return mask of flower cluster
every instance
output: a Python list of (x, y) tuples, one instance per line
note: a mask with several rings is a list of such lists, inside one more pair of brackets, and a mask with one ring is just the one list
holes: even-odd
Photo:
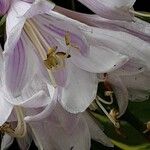
[(128, 100), (147, 99), (150, 87), (149, 81), (150, 51), (149, 53), (150, 45), (150, 25), (143, 21), (134, 17), (133, 5), (136, 0), (126, 0), (122, 1), (116, 0), (78, 0), (97, 14), (91, 15), (79, 13), (62, 8), (49, 1), (43, 0), (0, 0), (0, 14), (6, 15), (6, 39), (4, 49), (0, 51), (0, 76), (1, 80), (0, 101), (0, 130), (4, 135), (1, 146), (1, 150), (7, 148), (12, 142), (14, 137), (18, 139), (19, 144), (19, 138), (24, 139), (24, 143), (20, 145), (22, 149), (28, 149), (31, 143), (32, 138), (35, 142), (36, 146), (40, 149), (49, 150), (90, 150), (91, 138), (98, 141), (109, 147), (113, 146), (109, 138), (105, 135), (100, 127), (92, 118), (86, 110), (95, 99), (98, 105), (106, 114), (113, 123), (117, 126), (115, 119), (105, 109), (101, 103), (108, 103), (97, 94), (98, 85), (103, 82), (106, 89), (105, 95), (111, 98), (110, 104), (114, 101), (113, 95), (114, 93), (119, 107), (117, 114), (118, 118), (123, 115), (126, 110), (128, 104)]

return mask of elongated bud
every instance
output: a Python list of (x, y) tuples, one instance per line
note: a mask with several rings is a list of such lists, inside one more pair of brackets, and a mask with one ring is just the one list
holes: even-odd
[(0, 16), (6, 14), (9, 9), (10, 5), (12, 0), (0, 0)]

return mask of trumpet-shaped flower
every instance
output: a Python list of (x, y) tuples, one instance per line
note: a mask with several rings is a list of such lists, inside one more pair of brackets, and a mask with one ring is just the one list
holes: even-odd
[[(32, 137), (36, 145), (39, 149), (50, 150), (48, 149), (53, 149), (66, 150), (66, 149), (70, 150), (71, 148), (75, 150), (81, 149), (84, 150), (89, 150), (91, 146), (91, 138), (105, 145), (106, 146), (111, 147), (113, 146), (110, 141), (108, 137), (104, 134), (100, 127), (92, 118), (87, 112), (82, 113), (77, 115), (78, 114), (72, 114), (67, 112), (57, 103), (56, 107), (48, 117), (44, 119), (40, 119), (37, 121), (31, 121), (27, 124), (31, 129), (29, 133)], [(28, 109), (26, 112), (27, 116), (34, 112)], [(33, 113), (37, 113), (36, 111)]]
[[(96, 28), (90, 27), (77, 21), (73, 20), (53, 11), (54, 5), (53, 3), (43, 0), (39, 0), (32, 3), (21, 1), (13, 1), (12, 3), (8, 13), (6, 22), (7, 38), (4, 54), (5, 66), (5, 83), (8, 90), (11, 95), (16, 98), (20, 96), (23, 90), (31, 80), (36, 73), (48, 82), (50, 82), (53, 86), (61, 89), (61, 93), (59, 99), (64, 108), (70, 112), (77, 113), (85, 110), (89, 105), (96, 95), (98, 81), (95, 73), (100, 73), (109, 72), (118, 68), (124, 64), (128, 60), (127, 56), (111, 50), (111, 46), (106, 46), (102, 42), (98, 44), (98, 38), (96, 32), (100, 30)], [(112, 45), (114, 50), (118, 45), (116, 40)], [(109, 37), (107, 37), (107, 42), (109, 41)]]
[[(8, 119), (8, 118), (12, 112), (13, 108), (17, 110), (18, 116), (20, 113), (19, 111), (18, 113), (18, 108), (16, 109), (15, 107), (33, 108), (38, 108), (43, 107), (47, 105), (52, 102), (53, 95), (53, 91), (51, 89), (51, 96), (50, 98), (49, 92), (47, 86), (46, 82), (45, 84), (36, 74), (34, 77), (31, 81), (22, 92), (22, 95), (18, 96), (20, 97), (15, 98), (11, 95), (10, 95), (5, 86), (3, 78), (4, 78), (3, 70), (4, 68), (3, 59), (2, 48), (0, 52), (1, 54), (0, 64), (1, 74), (1, 82), (0, 99), (1, 97), (0, 106), (1, 104), (0, 114), (2, 114), (0, 118), (0, 126), (2, 126)], [(22, 118), (23, 120), (25, 119), (23, 118)]]
[(61, 6), (56, 6), (54, 10), (65, 15), (76, 20), (78, 20), (86, 24), (96, 27), (104, 29), (109, 29), (115, 31), (120, 31), (128, 33), (133, 35), (145, 41), (149, 42), (150, 37), (149, 37), (150, 35), (149, 30), (150, 32), (150, 27), (149, 23), (146, 22), (139, 19), (135, 17), (133, 22), (122, 21), (118, 20), (113, 20), (104, 18), (94, 14), (86, 14), (73, 11), (69, 10), (65, 8), (59, 7)]
[[(58, 6), (55, 6), (55, 11), (59, 12), (71, 18), (75, 19), (92, 26), (97, 27), (101, 30), (106, 31), (110, 30), (111, 35), (107, 31), (103, 36), (103, 38), (106, 34), (113, 37), (118, 31), (118, 34), (120, 34), (120, 39), (125, 40), (129, 42), (132, 41), (132, 49), (131, 46), (129, 50), (128, 48), (129, 44), (126, 48), (119, 50), (120, 53), (125, 54), (129, 56), (129, 60), (121, 67), (113, 72), (109, 73), (108, 78), (108, 80), (112, 86), (116, 96), (118, 102), (119, 108), (119, 116), (121, 116), (125, 111), (127, 107), (129, 98), (133, 100), (142, 99), (143, 101), (143, 98), (147, 99), (149, 94), (148, 77), (149, 63), (148, 61), (150, 53), (149, 52), (149, 41), (150, 37), (149, 32), (150, 25), (147, 23), (139, 19), (135, 18), (134, 17), (135, 22), (130, 22), (115, 20), (111, 20), (103, 18), (97, 15), (90, 15), (76, 12), (65, 9)], [(127, 37), (127, 34), (130, 34), (130, 38), (125, 39), (124, 37)], [(143, 86), (139, 89), (140, 85), (146, 85), (145, 86), (146, 88)], [(141, 43), (137, 48), (137, 46), (140, 41)], [(98, 41), (102, 43), (102, 39)], [(124, 32), (124, 35), (121, 35), (122, 32)], [(102, 76), (101, 80), (103, 80), (103, 73)], [(113, 30), (116, 33), (112, 33)], [(112, 42), (114, 38), (110, 41)], [(141, 58), (144, 56), (146, 58)], [(131, 87), (131, 83), (133, 84)], [(134, 46), (135, 49), (133, 49)], [(133, 81), (130, 80), (133, 79)]]

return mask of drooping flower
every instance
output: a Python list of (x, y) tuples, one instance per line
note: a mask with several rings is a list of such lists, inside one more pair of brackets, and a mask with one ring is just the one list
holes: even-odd
[[(118, 20), (112, 20), (103, 18), (97, 15), (92, 15), (80, 13), (68, 10), (67, 9), (56, 6), (55, 11), (59, 12), (71, 18), (75, 19), (92, 26), (97, 27), (101, 30), (105, 30), (105, 34), (101, 33), (104, 37), (106, 34), (110, 36), (114, 36), (118, 31), (119, 36), (122, 41), (126, 40), (126, 42), (128, 41), (133, 47), (128, 50), (129, 46), (129, 45), (123, 49), (118, 50), (120, 53), (125, 54), (130, 58), (123, 66), (113, 72), (109, 73), (108, 78), (108, 80), (112, 86), (116, 96), (118, 102), (119, 108), (119, 116), (121, 116), (125, 112), (128, 105), (128, 99), (132, 97), (132, 100), (137, 98), (143, 100), (143, 98), (147, 98), (149, 94), (149, 90), (150, 88), (147, 83), (148, 83), (148, 78), (149, 76), (147, 72), (149, 72), (149, 64), (148, 60), (149, 55), (150, 55), (148, 46), (150, 41), (149, 42), (150, 37), (149, 32), (150, 25), (148, 23), (136, 18), (134, 18), (135, 22), (120, 21), (118, 17)], [(130, 34), (133, 38), (126, 39), (127, 35), (125, 35), (126, 33)], [(139, 88), (141, 83), (141, 82), (143, 82), (142, 84), (146, 86), (146, 88)], [(111, 35), (106, 31), (110, 30)], [(128, 78), (129, 80), (133, 79), (133, 81), (128, 82)], [(93, 3), (93, 1), (91, 2), (87, 1), (87, 3)], [(102, 39), (98, 41), (102, 43)], [(100, 76), (102, 76), (101, 81), (103, 78), (103, 74)], [(95, 5), (96, 8), (99, 5)], [(113, 30), (116, 33), (112, 33)], [(121, 32), (125, 33), (121, 35)], [(139, 46), (138, 43), (142, 43)], [(136, 48), (136, 53), (134, 48)], [(129, 42), (132, 41), (132, 43), (132, 44)], [(133, 84), (131, 87), (131, 83)], [(111, 43), (113, 40), (112, 38)], [(137, 96), (134, 95), (137, 94)]]
[[(20, 121), (25, 123), (24, 120), (24, 116), (20, 115), (22, 114), (22, 107), (25, 108), (31, 108), (29, 109), (36, 108), (40, 108), (45, 106), (51, 103), (51, 104), (55, 102), (54, 101), (52, 102), (53, 96), (53, 90), (49, 88), (50, 92), (49, 90), (48, 92), (47, 84), (45, 83), (36, 75), (34, 77), (28, 85), (23, 89), (22, 93), (19, 97), (15, 98), (11, 95), (10, 95), (5, 86), (4, 81), (4, 76), (3, 72), (4, 66), (3, 61), (4, 61), (2, 52), (2, 48), (0, 46), (0, 68), (1, 72), (0, 81), (1, 81), (0, 86), (0, 99), (1, 97), (0, 103), (1, 107), (0, 112), (0, 114), (3, 114), (0, 117), (0, 126), (5, 126), (5, 124), (4, 124), (8, 119), (13, 110), (13, 108), (16, 112), (17, 117), (19, 118), (18, 123), (19, 125), (20, 123)], [(51, 94), (51, 96), (50, 97), (49, 91)], [(6, 128), (7, 128), (7, 124), (6, 123)], [(14, 133), (9, 133), (12, 134), (16, 134)]]
[[(106, 146), (111, 147), (113, 146), (110, 141), (110, 140), (103, 132), (98, 125), (87, 112), (82, 113), (77, 115), (78, 114), (71, 114), (64, 110), (61, 105), (57, 103), (55, 108), (52, 112), (47, 118), (38, 120), (39, 121), (31, 121), (27, 124), (30, 128), (29, 136), (31, 136), (34, 141), (36, 145), (39, 149), (49, 150), (50, 148), (53, 149), (65, 150), (66, 149), (72, 149), (76, 150), (80, 149), (85, 150), (89, 150), (91, 146), (91, 138), (105, 145)], [(29, 115), (33, 113), (33, 109), (32, 111), (28, 109), (27, 111), (26, 109), (26, 115)], [(38, 112), (38, 110), (34, 110), (34, 114)]]
[(109, 29), (115, 31), (119, 31), (126, 32), (135, 36), (139, 38), (149, 42), (149, 35), (150, 37), (149, 30), (150, 26), (149, 23), (146, 22), (139, 19), (135, 17), (134, 16), (134, 21), (130, 22), (125, 21), (115, 20), (107, 19), (95, 14), (86, 14), (73, 11), (69, 10), (65, 8), (59, 7), (61, 6), (56, 6), (54, 10), (65, 15), (69, 17), (84, 23), (88, 25), (104, 29)]
[[(97, 32), (97, 28), (91, 28), (77, 21), (73, 20), (53, 11), (54, 5), (53, 3), (45, 1), (36, 1), (33, 3), (29, 3), (22, 1), (14, 1), (11, 6), (7, 16), (6, 24), (7, 34), (7, 41), (6, 41), (4, 54), (5, 60), (5, 83), (8, 90), (12, 95), (12, 96), (17, 98), (25, 87), (31, 80), (36, 72), (45, 80), (52, 83), (57, 90), (60, 86), (61, 92), (59, 100), (65, 109), (73, 113), (83, 112), (90, 104), (96, 95), (98, 79), (95, 73), (100, 73), (109, 72), (116, 69), (125, 63), (129, 58), (125, 55), (119, 54), (118, 52), (114, 52), (111, 48), (90, 39), (99, 38), (94, 34)], [(117, 45), (117, 41), (112, 44), (116, 49)]]

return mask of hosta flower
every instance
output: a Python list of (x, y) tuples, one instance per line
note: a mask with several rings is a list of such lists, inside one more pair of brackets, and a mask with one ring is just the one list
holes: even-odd
[(124, 64), (129, 59), (126, 56), (112, 50), (118, 48), (118, 41), (115, 41), (108, 46), (109, 41), (109, 37), (106, 37), (105, 43), (99, 43), (98, 38), (98, 28), (90, 27), (77, 21), (73, 20), (53, 11), (54, 5), (53, 3), (43, 0), (39, 0), (32, 3), (27, 2), (21, 1), (13, 1), (7, 16), (6, 24), (7, 36), (7, 40), (5, 46), (4, 56), (5, 64), (5, 83), (8, 91), (15, 98), (19, 97), (26, 86), (33, 78), (36, 72), (44, 80), (51, 83), (57, 90), (60, 89), (59, 100), (63, 107), (70, 112), (75, 113), (83, 111), (87, 108), (96, 95), (98, 81), (96, 73), (100, 73), (109, 72), (118, 68)]
[[(46, 118), (38, 121), (31, 121), (27, 124), (30, 128), (29, 134), (28, 137), (32, 136), (33, 139), (36, 145), (39, 149), (50, 150), (48, 149), (53, 149), (66, 150), (66, 149), (70, 150), (71, 148), (75, 150), (81, 149), (84, 150), (89, 150), (91, 146), (91, 138), (105, 145), (106, 146), (111, 147), (113, 146), (110, 141), (108, 137), (104, 134), (100, 127), (92, 118), (87, 112), (82, 113), (77, 115), (66, 112), (60, 105), (61, 104), (57, 104), (55, 108), (51, 114)], [(30, 110), (27, 110), (27, 115), (34, 113)], [(26, 145), (28, 145), (29, 141), (27, 141)]]
[[(147, 23), (139, 19), (135, 18), (134, 17), (135, 22), (117, 21), (113, 20), (105, 19), (97, 15), (90, 15), (76, 12), (65, 9), (58, 6), (56, 6), (54, 11), (57, 11), (67, 16), (92, 26), (97, 27), (101, 30), (105, 31), (104, 35), (102, 31), (99, 35), (103, 35), (103, 36), (99, 41), (99, 42), (103, 42), (103, 37), (107, 35), (111, 37), (113, 36), (111, 43), (114, 39), (114, 35), (118, 33), (119, 37), (121, 41), (125, 41), (129, 44), (126, 48), (122, 49), (118, 49), (120, 53), (125, 54), (130, 58), (124, 65), (115, 71), (110, 73), (108, 77), (110, 84), (112, 84), (118, 103), (119, 107), (119, 115), (121, 116), (125, 111), (127, 107), (128, 103), (128, 98), (137, 99), (144, 98), (148, 97), (149, 91), (148, 80), (149, 60), (149, 39), (150, 39), (149, 30), (150, 25)], [(141, 84), (146, 86), (146, 89), (142, 86), (140, 89), (141, 82), (144, 82)], [(130, 34), (130, 38), (124, 38), (127, 37), (127, 33)], [(142, 43), (140, 45), (136, 44), (138, 43)], [(131, 46), (132, 44), (132, 48), (130, 47), (129, 49), (129, 45)], [(131, 82), (131, 78), (132, 79), (134, 80)], [(124, 33), (121, 35), (122, 31)], [(110, 32), (106, 32), (109, 30)], [(118, 43), (119, 45), (119, 41), (118, 39)], [(102, 73), (102, 77), (103, 79), (103, 75)]]
[(55, 9), (55, 11), (57, 11), (67, 16), (76, 20), (78, 20), (84, 23), (95, 27), (113, 30), (114, 31), (121, 31), (126, 32), (135, 36), (145, 41), (148, 41), (149, 43), (150, 29), (149, 31), (150, 26), (149, 23), (146, 22), (139, 19), (135, 17), (133, 22), (122, 21), (118, 20), (113, 20), (104, 18), (99, 16), (100, 15), (92, 14), (86, 14), (73, 11), (63, 8), (59, 6), (56, 6)]
[[(7, 128), (7, 124), (8, 123), (4, 124), (8, 119), (8, 118), (12, 112), (13, 108), (14, 109), (18, 119), (18, 128), (20, 128), (19, 127), (26, 130), (24, 125), (25, 125), (24, 117), (23, 115), (22, 108), (29, 108), (27, 109), (40, 108), (46, 106), (50, 103), (53, 105), (54, 101), (52, 101), (53, 95), (53, 91), (49, 86), (49, 90), (51, 91), (48, 91), (47, 84), (43, 82), (42, 81), (38, 76), (39, 75), (35, 75), (34, 77), (28, 85), (23, 90), (21, 95), (16, 98), (15, 98), (11, 95), (10, 95), (5, 86), (4, 81), (4, 76), (3, 71), (4, 67), (3, 63), (4, 59), (3, 58), (2, 49), (1, 49), (0, 53), (1, 58), (0, 59), (1, 78), (0, 96), (1, 100), (0, 103), (1, 107), (0, 112), (1, 115), (0, 120), (0, 126), (5, 126), (4, 128), (8, 129)], [(22, 136), (20, 135), (15, 135), (18, 130), (15, 133), (10, 131), (10, 132), (8, 131), (9, 134), (13, 136)], [(19, 124), (20, 124), (21, 126), (19, 126)], [(22, 122), (22, 124), (21, 124), (20, 123)], [(50, 94), (48, 93), (50, 92)], [(51, 94), (51, 96), (49, 95)], [(23, 127), (22, 125), (23, 124)]]

